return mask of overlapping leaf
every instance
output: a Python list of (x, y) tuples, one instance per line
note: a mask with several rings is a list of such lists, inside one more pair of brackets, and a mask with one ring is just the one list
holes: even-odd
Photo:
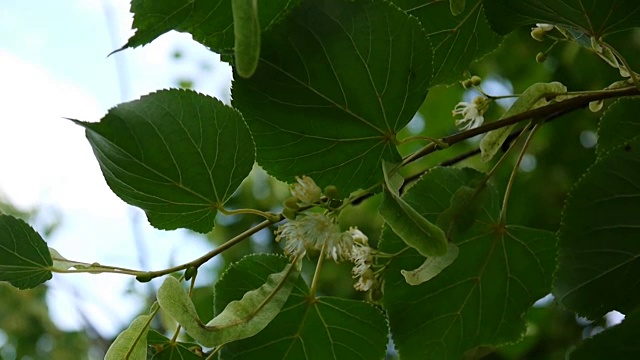
[(86, 135), (100, 164), (104, 176), (112, 191), (127, 203), (142, 208), (146, 213), (151, 225), (160, 229), (188, 228), (203, 233), (212, 230), (218, 206), (226, 202), (250, 171), (254, 162), (254, 147), (252, 137), (240, 114), (216, 99), (192, 91), (174, 90), (163, 90), (145, 96), (138, 100), (122, 104), (110, 110), (100, 123), (73, 121), (86, 129)]
[(493, 29), (500, 34), (507, 34), (519, 26), (526, 25), (532, 25), (536, 23), (548, 23), (566, 26), (570, 28), (577, 29), (589, 35), (598, 38), (602, 36), (640, 26), (640, 3), (636, 0), (524, 0), (517, 1), (506, 0), (483, 0), (486, 9), (487, 17)]
[(236, 79), (233, 86), (233, 103), (243, 114), (256, 140), (258, 163), (272, 175), (283, 181), (292, 182), (297, 175), (309, 175), (322, 187), (333, 184), (344, 194), (373, 185), (382, 178), (381, 160), (398, 161), (400, 157), (395, 147), (395, 134), (409, 122), (425, 98), (431, 75), (431, 51), (428, 40), (418, 21), (391, 4), (381, 1), (312, 0), (304, 3), (279, 24), (263, 35), (260, 65), (251, 79)]
[(130, 326), (117, 336), (105, 355), (105, 360), (119, 360), (123, 359), (134, 360), (145, 360), (147, 354), (146, 347), (147, 341), (146, 341), (152, 316), (148, 315), (141, 315), (134, 319)]
[(640, 99), (636, 98), (625, 98), (617, 101), (609, 107), (603, 115), (600, 121), (598, 133), (598, 137), (597, 152), (601, 155), (620, 145), (632, 140), (640, 135)]
[(554, 285), (554, 293), (559, 301), (569, 308), (588, 318), (597, 318), (614, 309), (626, 313), (636, 308), (640, 302), (640, 284), (637, 279), (640, 269), (640, 200), (640, 139), (636, 139), (625, 146), (618, 147), (596, 161), (571, 192), (564, 209), (563, 222), (559, 237), (560, 257)]
[[(310, 298), (308, 286), (300, 278), (281, 312), (262, 332), (251, 338), (228, 344), (222, 349), (221, 359), (276, 359), (303, 360), (316, 359), (320, 360), (383, 359), (386, 353), (387, 329), (383, 314), (371, 305), (363, 302), (329, 297)], [(282, 268), (287, 261), (285, 258), (267, 255), (256, 255), (247, 257), (231, 267), (217, 283), (215, 289), (215, 310), (218, 314), (229, 302), (241, 298), (246, 291), (264, 282), (267, 275)]]
[[(234, 33), (231, 0), (132, 0), (131, 11), (134, 15), (134, 21), (132, 27), (137, 31), (121, 49), (146, 45), (161, 35), (171, 30), (190, 33), (196, 41), (219, 53), (229, 52), (234, 47)], [(301, 0), (270, 0), (268, 1), (259, 1), (259, 22), (263, 31), (283, 18), (288, 12), (299, 4)]]
[(462, 78), (472, 62), (479, 59), (493, 50), (498, 46), (502, 38), (491, 30), (485, 17), (481, 0), (469, 1), (462, 4), (463, 12), (453, 16), (449, 2), (438, 0), (393, 0), (393, 2), (408, 13), (418, 18), (426, 31), (434, 51), (434, 77), (431, 85), (450, 84)]
[(21, 289), (25, 289), (32, 288), (52, 278), (52, 274), (49, 268), (53, 267), (53, 262), (46, 243), (36, 231), (23, 221), (12, 216), (0, 214), (0, 281), (7, 281), (14, 286)]
[[(409, 286), (400, 273), (402, 269), (414, 269), (425, 260), (413, 250), (407, 250), (390, 261), (385, 277), (384, 305), (387, 310), (395, 343), (403, 359), (460, 359), (464, 352), (480, 345), (496, 345), (519, 339), (524, 330), (523, 315), (533, 303), (549, 291), (555, 256), (555, 236), (550, 232), (510, 225), (502, 226), (498, 224), (500, 200), (494, 186), (487, 185), (486, 193), (474, 207), (479, 206), (478, 216), (469, 227), (465, 220), (459, 224), (451, 219), (465, 216), (464, 207), (456, 203), (452, 208), (459, 209), (459, 215), (449, 213), (447, 223), (451, 226), (461, 226), (456, 230), (449, 228), (447, 232), (459, 249), (458, 258), (438, 275), (419, 286)], [(437, 168), (426, 175), (407, 192), (404, 199), (429, 220), (435, 221), (438, 215), (450, 208), (450, 198), (463, 186), (476, 186), (484, 175), (469, 169)], [(385, 229), (380, 249), (388, 253), (397, 253), (407, 247), (390, 229)]]
[(573, 360), (589, 360), (612, 359), (635, 359), (640, 353), (640, 342), (637, 341), (640, 336), (640, 310), (627, 315), (622, 323), (606, 330), (598, 334), (591, 338), (587, 339), (568, 355), (568, 359)]
[(200, 345), (193, 343), (176, 342), (169, 339), (154, 330), (150, 330), (147, 335), (147, 345), (149, 346), (147, 358), (151, 360), (203, 360), (203, 352)]

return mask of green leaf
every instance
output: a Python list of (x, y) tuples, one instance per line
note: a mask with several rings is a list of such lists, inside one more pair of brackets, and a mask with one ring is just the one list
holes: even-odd
[[(550, 83), (535, 83), (525, 90), (504, 114), (499, 119), (504, 119), (532, 109), (549, 104), (545, 97), (546, 94), (555, 93), (563, 93), (567, 91), (566, 87), (562, 84), (558, 82)], [(481, 153), (481, 161), (488, 162), (493, 158), (516, 125), (515, 124), (491, 131), (486, 134), (481, 141), (480, 145)]]
[(295, 10), (282, 22), (263, 35), (260, 65), (251, 79), (235, 79), (233, 86), (233, 103), (243, 114), (256, 140), (258, 163), (273, 176), (285, 182), (293, 182), (298, 175), (311, 176), (319, 186), (335, 185), (343, 195), (361, 188), (367, 188), (382, 180), (381, 161), (400, 162), (400, 156), (395, 146), (397, 132), (411, 120), (426, 96), (432, 73), (429, 42), (417, 20), (410, 17), (393, 5), (382, 1), (365, 1), (315, 0), (306, 2)]
[(422, 255), (426, 257), (443, 256), (447, 250), (447, 240), (444, 231), (426, 219), (401, 198), (385, 188), (382, 200), (378, 209), (380, 214), (384, 219), (386, 224), (398, 234), (407, 245), (415, 249)]
[(175, 360), (179, 359), (184, 360), (201, 360), (203, 359), (201, 346), (195, 343), (174, 342), (154, 330), (150, 330), (147, 337), (147, 343), (149, 347), (148, 351), (149, 359), (154, 360)]
[(536, 23), (548, 23), (578, 29), (595, 38), (640, 26), (640, 3), (636, 0), (521, 0), (517, 1), (507, 0), (484, 0), (488, 20), (495, 31), (504, 35), (523, 25), (532, 25)]
[[(384, 315), (377, 308), (365, 302), (329, 297), (312, 298), (309, 294), (309, 289), (302, 278), (299, 278), (287, 302), (278, 316), (261, 332), (251, 338), (226, 344), (221, 353), (221, 359), (249, 360), (258, 359), (321, 360), (330, 359), (381, 359), (385, 358), (388, 331)], [(270, 255), (261, 254), (246, 257), (229, 269), (216, 285), (215, 309), (218, 313), (231, 301), (239, 299), (248, 290), (264, 282), (268, 274), (281, 268), (288, 261), (284, 258)]]
[(562, 304), (584, 316), (594, 319), (603, 315), (610, 310), (617, 310), (626, 313), (636, 308), (640, 302), (640, 286), (635, 275), (640, 271), (640, 203), (640, 139), (636, 139), (624, 147), (619, 147), (597, 160), (571, 191), (565, 206), (562, 225), (559, 235), (559, 262), (554, 287), (554, 295)]
[(257, 4), (257, 0), (232, 0), (232, 6), (235, 44), (234, 46), (236, 70), (239, 75), (246, 78), (250, 77), (256, 70), (259, 58), (260, 48), (260, 28)]
[(464, 11), (465, 7), (466, 0), (449, 0), (450, 6), (450, 8), (452, 15), (456, 16), (460, 14)]
[(610, 106), (602, 116), (599, 125), (597, 151), (600, 156), (611, 150), (636, 138), (640, 133), (640, 99), (636, 98), (624, 98), (618, 100)]
[[(133, 27), (137, 31), (120, 50), (146, 45), (161, 35), (171, 30), (190, 33), (194, 39), (214, 51), (220, 53), (230, 52), (234, 45), (234, 25), (231, 0), (132, 0), (131, 11), (134, 15)], [(258, 21), (261, 30), (265, 30), (285, 17), (289, 11), (298, 5), (302, 0), (269, 0), (260, 2)]]
[(200, 320), (193, 303), (177, 279), (168, 276), (158, 291), (158, 301), (161, 307), (175, 320), (182, 326), (189, 335), (205, 346), (212, 347), (253, 336), (266, 327), (280, 311), (290, 294), (299, 273), (296, 265), (288, 264), (282, 270), (268, 276), (264, 283), (256, 289), (252, 289), (246, 292), (240, 300), (229, 303), (225, 309), (204, 326)]
[(447, 267), (451, 265), (457, 258), (459, 253), (459, 248), (453, 243), (447, 243), (447, 252), (442, 256), (430, 257), (426, 259), (422, 265), (415, 269), (410, 271), (405, 270), (401, 270), (401, 273), (409, 285), (419, 285), (435, 277)]
[[(408, 13), (418, 18), (425, 30), (434, 50), (433, 60), (434, 74), (432, 86), (440, 84), (451, 84), (463, 78), (472, 63), (494, 50), (500, 44), (502, 37), (494, 33), (490, 28), (484, 15), (482, 1), (477, 0), (465, 5), (459, 15), (452, 14), (452, 9), (446, 1), (436, 0), (393, 0), (393, 2)], [(451, 0), (451, 4), (456, 3), (465, 2), (459, 0)]]
[(46, 242), (42, 238), (33, 228), (23, 221), (12, 216), (0, 214), (0, 281), (7, 281), (12, 285), (20, 289), (26, 289), (33, 288), (42, 283), (52, 278), (52, 274), (50, 270), (53, 264)]
[(127, 203), (142, 208), (146, 213), (150, 223), (156, 228), (168, 230), (185, 228), (204, 233), (213, 229), (217, 208), (228, 200), (252, 168), (254, 161), (254, 147), (251, 134), (239, 113), (216, 99), (191, 91), (173, 89), (160, 91), (144, 96), (139, 100), (121, 104), (110, 110), (98, 124), (72, 120), (86, 129), (86, 134), (106, 180), (112, 191)]
[(640, 311), (635, 311), (625, 317), (623, 322), (598, 334), (591, 338), (586, 339), (574, 350), (568, 356), (568, 360), (589, 360), (612, 359), (636, 359), (640, 353), (640, 342), (637, 341), (640, 336)]
[[(493, 346), (518, 340), (525, 330), (524, 314), (534, 302), (549, 292), (556, 253), (554, 236), (551, 232), (511, 225), (499, 226), (500, 199), (494, 186), (488, 183), (487, 193), (479, 205), (481, 209), (472, 225), (466, 230), (460, 231), (453, 240), (459, 249), (458, 259), (432, 279), (417, 286), (408, 285), (400, 273), (402, 269), (419, 267), (424, 258), (412, 250), (407, 251), (404, 242), (388, 228), (384, 228), (380, 250), (387, 253), (402, 253), (390, 260), (384, 277), (383, 302), (388, 314), (394, 341), (402, 359), (460, 359), (466, 351), (480, 345)], [(429, 220), (434, 221), (440, 213), (452, 207), (449, 201), (462, 186), (474, 187), (486, 176), (471, 169), (435, 168), (409, 189), (403, 199)]]
[(117, 336), (115, 340), (108, 349), (104, 359), (107, 360), (120, 360), (124, 359), (133, 360), (145, 360), (147, 354), (146, 347), (147, 335), (152, 316), (148, 315), (141, 315), (134, 319), (130, 326)]

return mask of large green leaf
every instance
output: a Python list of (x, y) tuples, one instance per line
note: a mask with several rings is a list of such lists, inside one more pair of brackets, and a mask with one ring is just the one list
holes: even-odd
[(602, 116), (599, 125), (597, 150), (600, 155), (607, 152), (620, 145), (632, 140), (640, 134), (640, 99), (636, 98), (622, 98), (611, 105)]
[(598, 38), (604, 35), (640, 26), (640, 3), (636, 0), (523, 0), (516, 1), (509, 0), (483, 0), (486, 10), (488, 20), (495, 31), (501, 34), (507, 34), (519, 26), (526, 25), (532, 25), (536, 23), (549, 23), (577, 29), (591, 36)]
[(23, 221), (12, 216), (0, 214), (0, 281), (7, 281), (14, 286), (21, 289), (25, 289), (32, 288), (52, 278), (52, 274), (50, 270), (53, 266), (53, 262), (48, 248), (46, 243), (36, 231)]
[(448, 2), (439, 0), (393, 0), (393, 2), (408, 13), (418, 18), (426, 31), (427, 35), (433, 46), (434, 78), (431, 85), (450, 84), (464, 77), (471, 63), (495, 49), (501, 41), (501, 37), (491, 30), (485, 18), (481, 0), (470, 1), (463, 5), (464, 11), (457, 15), (453, 15)]
[(251, 170), (254, 162), (254, 147), (252, 137), (240, 114), (216, 99), (192, 91), (174, 90), (163, 90), (144, 96), (139, 100), (121, 104), (110, 110), (100, 123), (73, 121), (86, 128), (86, 135), (98, 160), (104, 176), (112, 191), (127, 203), (142, 208), (146, 213), (151, 225), (160, 229), (186, 228), (203, 233), (213, 229), (217, 208), (226, 202)]
[(283, 181), (292, 182), (297, 175), (309, 175), (322, 187), (333, 184), (344, 194), (373, 185), (383, 178), (380, 164), (383, 159), (397, 162), (401, 159), (395, 147), (396, 133), (410, 121), (425, 98), (431, 77), (431, 51), (428, 40), (418, 21), (391, 4), (381, 1), (310, 0), (298, 7), (287, 19), (263, 35), (260, 65), (251, 79), (235, 79), (233, 86), (233, 103), (243, 114), (256, 140), (258, 163), (272, 175)]
[[(196, 41), (219, 53), (230, 52), (234, 45), (234, 32), (231, 0), (132, 0), (131, 11), (134, 15), (132, 28), (137, 29), (135, 33), (121, 49), (130, 48), (146, 45), (161, 35), (171, 30), (190, 33)], [(263, 31), (283, 18), (290, 10), (299, 4), (301, 0), (269, 0), (267, 1), (259, 1), (259, 22)]]
[(625, 317), (623, 322), (598, 334), (591, 338), (587, 339), (568, 355), (568, 359), (573, 360), (590, 360), (613, 359), (636, 359), (640, 354), (640, 343), (638, 340), (640, 337), (640, 311), (635, 311)]
[(283, 269), (268, 276), (264, 283), (253, 289), (247, 290), (239, 300), (231, 302), (224, 309), (205, 325), (200, 320), (193, 303), (179, 281), (172, 277), (167, 277), (158, 291), (158, 302), (165, 311), (184, 328), (186, 332), (203, 345), (210, 347), (253, 336), (264, 329), (280, 311), (290, 294), (299, 273), (298, 264), (286, 264)]
[(195, 343), (188, 343), (172, 341), (154, 330), (150, 330), (147, 335), (147, 345), (149, 346), (147, 358), (151, 360), (203, 360), (203, 355), (202, 347)]
[(562, 304), (584, 316), (596, 319), (612, 309), (627, 313), (640, 305), (640, 284), (637, 280), (640, 268), (640, 138), (623, 147), (619, 147), (596, 161), (570, 193), (565, 206), (562, 225), (559, 237), (559, 261), (553, 293)]
[[(417, 268), (425, 259), (404, 244), (400, 238), (386, 227), (379, 249), (388, 253), (403, 252), (389, 261), (384, 280), (384, 305), (387, 310), (394, 340), (402, 359), (460, 359), (466, 351), (481, 345), (492, 346), (518, 340), (526, 327), (522, 316), (535, 301), (549, 292), (556, 253), (554, 234), (546, 231), (509, 225), (499, 226), (500, 199), (494, 186), (487, 185), (486, 193), (481, 199), (478, 214), (471, 226), (464, 226), (457, 230), (448, 232), (459, 249), (458, 258), (435, 277), (417, 286), (408, 285), (401, 274), (401, 270)], [(450, 208), (450, 199), (462, 186), (475, 186), (485, 175), (469, 169), (436, 168), (427, 174), (406, 193), (404, 199), (429, 220), (435, 221), (439, 214)], [(464, 209), (458, 203), (451, 208)]]
[[(271, 359), (288, 360), (329, 359), (340, 360), (363, 359), (372, 360), (384, 358), (386, 352), (387, 332), (386, 322), (382, 313), (370, 304), (358, 301), (328, 297), (310, 298), (307, 284), (300, 278), (279, 315), (261, 332), (251, 338), (228, 344), (222, 349), (221, 359)], [(261, 254), (247, 257), (230, 268), (215, 286), (215, 310), (218, 314), (229, 302), (241, 298), (246, 291), (264, 282), (267, 275), (282, 268), (287, 260), (281, 257)]]

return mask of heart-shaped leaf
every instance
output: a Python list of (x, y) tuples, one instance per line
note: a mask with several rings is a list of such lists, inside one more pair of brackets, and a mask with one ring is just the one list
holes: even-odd
[(53, 267), (53, 262), (46, 243), (38, 233), (25, 222), (12, 216), (6, 215), (0, 215), (0, 281), (7, 281), (14, 286), (21, 289), (25, 289), (32, 288), (52, 278), (52, 274), (49, 268)]
[(216, 99), (192, 91), (176, 90), (163, 90), (144, 96), (139, 100), (121, 104), (110, 110), (98, 124), (72, 120), (86, 129), (86, 134), (106, 180), (112, 191), (127, 203), (143, 208), (152, 226), (166, 230), (185, 228), (204, 233), (212, 230), (218, 207), (226, 202), (251, 170), (254, 163), (254, 144), (250, 133), (240, 114)]

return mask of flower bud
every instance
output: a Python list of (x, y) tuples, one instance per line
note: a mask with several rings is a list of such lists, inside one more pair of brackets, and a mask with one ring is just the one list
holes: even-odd
[(593, 101), (589, 103), (589, 107), (590, 111), (595, 112), (597, 112), (601, 110), (603, 106), (603, 100), (596, 100), (598, 101)]
[(470, 81), (473, 86), (477, 86), (481, 84), (482, 78), (476, 75), (475, 75), (470, 78)]
[(197, 275), (197, 273), (198, 269), (196, 267), (192, 266), (190, 266), (185, 272), (184, 277), (185, 275), (185, 280), (189, 280)]
[(286, 207), (282, 210), (282, 215), (289, 220), (295, 220), (297, 215), (297, 210)]
[(545, 53), (540, 52), (536, 55), (535, 59), (537, 63), (542, 63), (546, 60), (547, 56)]
[(471, 88), (473, 85), (470, 79), (466, 79), (468, 80), (465, 80), (461, 82), (462, 86), (466, 89)]
[(536, 40), (542, 42), (543, 42), (546, 34), (546, 32), (544, 29), (536, 27), (537, 28), (533, 28), (531, 32), (531, 37)]
[(298, 198), (294, 196), (290, 196), (283, 201), (283, 204), (286, 208), (294, 210), (298, 210), (299, 208), (298, 202)]
[(333, 185), (328, 185), (330, 186), (325, 187), (324, 191), (324, 195), (331, 199), (337, 198), (339, 193), (337, 187)]

